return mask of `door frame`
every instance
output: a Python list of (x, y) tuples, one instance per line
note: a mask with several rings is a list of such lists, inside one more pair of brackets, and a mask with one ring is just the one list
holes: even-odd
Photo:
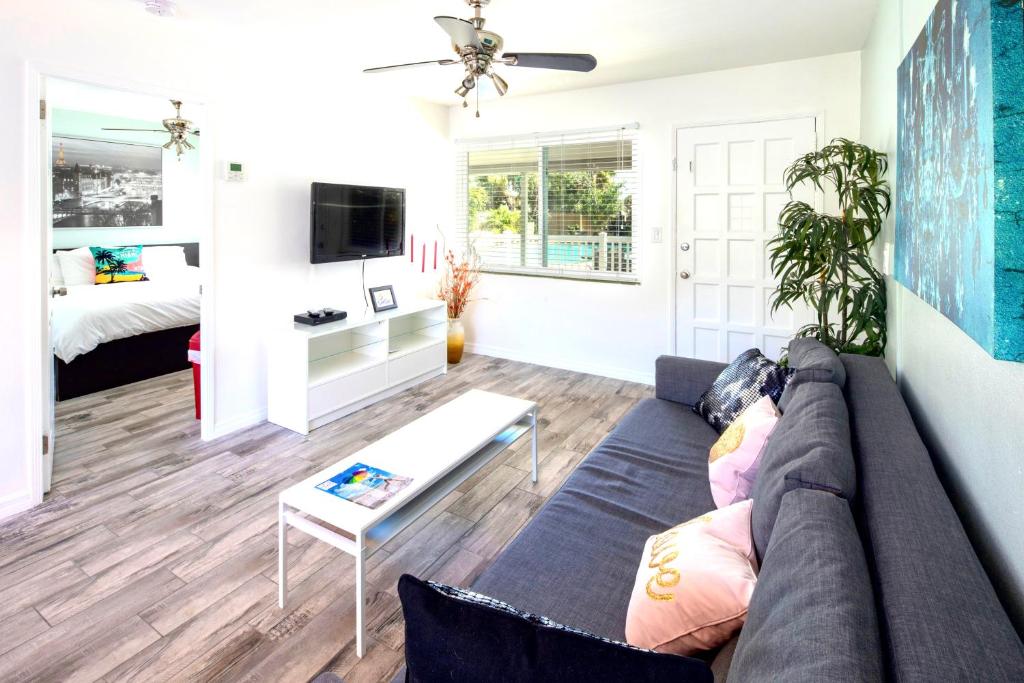
[(42, 130), (39, 109), (47, 78), (73, 81), (102, 88), (152, 96), (187, 100), (203, 112), (203, 142), (199, 165), (200, 177), (206, 178), (198, 198), (202, 215), (209, 216), (199, 230), (201, 301), (200, 320), (204, 331), (201, 351), (201, 402), (203, 406), (201, 437), (205, 442), (215, 437), (215, 327), (214, 228), (215, 145), (214, 108), (208, 96), (184, 88), (179, 89), (26, 60), (23, 67), (25, 82), (23, 109), (26, 125), (24, 172), (26, 180), (25, 215), (22, 228), (25, 250), (25, 262), (28, 266), (27, 278), (41, 294), (28, 309), (30, 321), (26, 328), (26, 349), (33, 350), (25, 361), (25, 404), (27, 448), (25, 453), (32, 507), (43, 502), (43, 463), (41, 438), (46, 432), (44, 403), (49, 393), (42, 381), (45, 373), (44, 363), (52, 362), (48, 336), (48, 318), (49, 256), (46, 252), (47, 239), (42, 230), (49, 229), (40, 213), (45, 190), (42, 185)]
[[(798, 110), (790, 113), (744, 118), (730, 118), (682, 124), (673, 124), (671, 130), (671, 143), (673, 166), (671, 177), (671, 237), (668, 303), (668, 315), (669, 323), (667, 347), (671, 355), (678, 355), (679, 346), (677, 336), (678, 313), (677, 302), (677, 279), (679, 270), (679, 239), (678, 208), (679, 204), (678, 177), (680, 170), (678, 140), (680, 131), (699, 128), (762, 123), (807, 118), (814, 118), (816, 145), (820, 149), (823, 141), (826, 121), (824, 110)], [(815, 190), (815, 207), (821, 210), (822, 196)]]

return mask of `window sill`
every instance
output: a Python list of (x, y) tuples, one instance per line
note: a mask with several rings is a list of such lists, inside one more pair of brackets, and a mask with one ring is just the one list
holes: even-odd
[(560, 271), (553, 269), (539, 269), (505, 268), (493, 266), (481, 266), (481, 273), (486, 274), (521, 276), (563, 280), (568, 280), (616, 284), (637, 286), (641, 284), (639, 277), (631, 275), (611, 273), (593, 272), (578, 273), (570, 271)]

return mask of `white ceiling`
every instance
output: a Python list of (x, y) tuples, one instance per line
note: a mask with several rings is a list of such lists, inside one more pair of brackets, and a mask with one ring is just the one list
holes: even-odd
[[(599, 60), (596, 71), (586, 74), (500, 67), (513, 96), (710, 71), (859, 50), (864, 43), (880, 0), (559, 0), (494, 0), (484, 11), (488, 29), (503, 35), (508, 52), (589, 52)], [(67, 8), (78, 28), (89, 21), (119, 36), (140, 38), (150, 32), (181, 37), (177, 44), (187, 51), (190, 44), (225, 50), (264, 69), (297, 70), (350, 86), (354, 97), (385, 89), (434, 102), (453, 104), (460, 101), (452, 92), (461, 80), (460, 66), (432, 66), (365, 76), (360, 71), (366, 67), (450, 57), (452, 53), (446, 34), (431, 20), (434, 15), (470, 16), (473, 12), (460, 0), (178, 0), (178, 16), (167, 19), (145, 14), (141, 0), (87, 0)]]
[[(506, 67), (502, 72), (511, 85), (510, 96), (688, 74), (859, 50), (865, 43), (879, 0), (571, 0), (494, 0), (484, 11), (488, 29), (503, 35), (507, 51), (589, 52), (598, 59), (598, 68), (588, 75)], [(244, 4), (233, 0), (179, 0), (184, 21), (190, 16), (203, 21), (280, 22), (334, 32), (334, 44), (352, 66), (358, 68), (450, 57), (450, 43), (431, 18), (437, 14), (468, 17), (472, 13), (463, 0), (349, 0), (345, 2), (255, 0)], [(415, 97), (451, 104), (459, 100), (452, 92), (461, 79), (459, 65), (446, 67), (434, 66), (372, 75)], [(245, 6), (243, 19), (239, 6)]]

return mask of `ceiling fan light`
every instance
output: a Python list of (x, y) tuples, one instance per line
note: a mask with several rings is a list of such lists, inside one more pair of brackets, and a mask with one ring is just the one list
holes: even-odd
[(493, 73), (488, 73), (500, 97), (503, 96), (508, 92), (508, 84), (500, 75)]
[(464, 83), (454, 90), (454, 93), (460, 97), (464, 98), (468, 95), (470, 88), (466, 87)]

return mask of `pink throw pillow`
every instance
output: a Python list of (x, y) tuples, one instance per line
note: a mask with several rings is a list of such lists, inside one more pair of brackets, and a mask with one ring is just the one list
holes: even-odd
[(780, 415), (771, 397), (764, 396), (745, 410), (725, 431), (711, 449), (709, 460), (709, 477), (712, 493), (716, 506), (721, 508), (750, 498), (761, 458), (767, 441), (778, 422)]
[(710, 512), (648, 539), (637, 575), (627, 613), (625, 634), (628, 644), (663, 652), (687, 655), (719, 646), (729, 640), (745, 621), (749, 602), (756, 583), (756, 563), (750, 525), (751, 501), (747, 500)]

